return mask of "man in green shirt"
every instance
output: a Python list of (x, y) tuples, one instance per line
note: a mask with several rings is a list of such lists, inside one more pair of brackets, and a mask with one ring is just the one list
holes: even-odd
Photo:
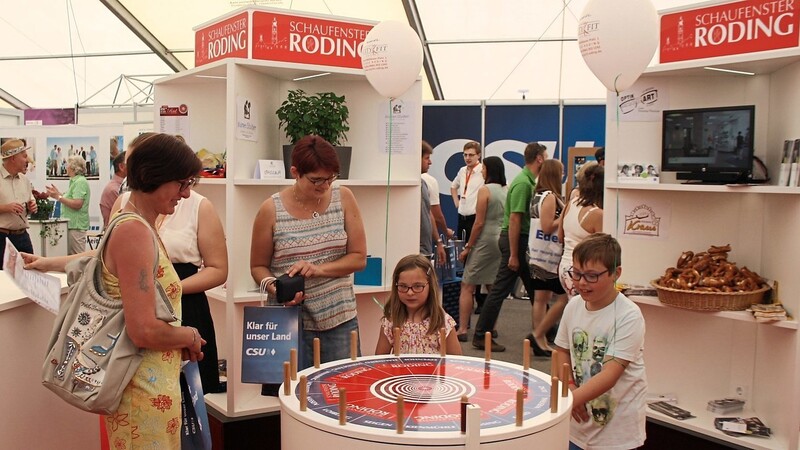
[[(534, 290), (526, 255), (530, 225), (530, 202), (540, 168), (547, 156), (546, 147), (536, 142), (531, 142), (526, 147), (524, 152), (525, 166), (510, 184), (506, 198), (504, 218), (498, 243), (501, 254), (501, 264), (490, 292), (484, 303), (477, 323), (472, 346), (483, 350), (485, 346), (484, 336), (486, 332), (494, 329), (503, 302), (513, 290), (518, 276), (522, 280), (529, 296), (533, 298)], [(492, 340), (492, 351), (499, 352), (505, 351), (505, 347)]]

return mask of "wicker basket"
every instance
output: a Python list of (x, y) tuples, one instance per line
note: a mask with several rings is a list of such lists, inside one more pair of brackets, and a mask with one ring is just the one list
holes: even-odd
[(762, 303), (766, 292), (770, 290), (770, 286), (765, 286), (755, 291), (726, 293), (724, 292), (699, 292), (682, 290), (664, 287), (657, 284), (658, 280), (654, 280), (650, 283), (657, 289), (659, 300), (665, 304), (685, 309), (703, 311), (732, 311), (745, 310), (753, 304)]

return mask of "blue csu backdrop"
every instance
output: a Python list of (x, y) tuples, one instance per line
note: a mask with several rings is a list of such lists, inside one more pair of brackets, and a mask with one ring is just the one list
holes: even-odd
[(526, 143), (534, 141), (545, 143), (549, 150), (549, 156), (559, 158), (567, 168), (567, 149), (578, 141), (594, 141), (596, 146), (605, 146), (605, 105), (565, 105), (563, 113), (563, 143), (559, 141), (559, 105), (486, 105), (485, 110), (485, 124), (482, 116), (481, 105), (471, 105), (424, 105), (422, 137), (435, 148), (429, 173), (439, 181), (440, 203), (449, 227), (456, 228), (457, 216), (450, 193), (450, 185), (459, 170), (465, 164), (462, 156), (463, 146), (467, 141), (481, 141), (481, 131), (484, 126), (485, 139), (482, 157), (499, 156), (505, 162), (507, 178), (509, 182), (516, 176), (524, 165), (523, 153)]

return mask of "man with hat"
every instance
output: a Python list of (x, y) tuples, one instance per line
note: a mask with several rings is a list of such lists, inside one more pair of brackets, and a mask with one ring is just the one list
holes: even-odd
[(36, 203), (32, 196), (32, 184), (24, 174), (28, 171), (28, 148), (21, 139), (10, 139), (0, 146), (0, 154), (2, 158), (2, 166), (0, 166), (0, 257), (4, 253), (7, 237), (20, 252), (34, 253), (28, 230), (29, 225), (27, 217), (28, 213), (34, 213), (37, 209)]

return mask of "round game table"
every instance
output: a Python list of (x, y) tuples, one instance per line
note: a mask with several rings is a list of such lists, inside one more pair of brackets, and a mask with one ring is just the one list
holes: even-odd
[[(292, 382), (290, 395), (285, 396), (280, 388), (282, 450), (298, 450), (321, 446), (331, 449), (361, 450), (418, 448), (422, 446), (440, 448), (471, 448), (477, 445), (482, 449), (519, 448), (567, 449), (572, 396), (558, 397), (558, 412), (550, 413), (550, 375), (534, 370), (524, 371), (520, 365), (463, 356), (407, 355), (382, 355), (335, 361), (298, 372), (298, 380)], [(466, 432), (462, 433), (461, 399), (466, 394), (470, 404), (480, 407), (480, 425), (466, 425)], [(397, 414), (396, 399), (401, 394), (404, 400), (404, 429), (402, 434), (397, 432)], [(339, 391), (346, 389), (347, 420), (345, 425), (339, 424)], [(307, 411), (300, 411), (300, 394), (299, 381), (301, 374), (307, 377)], [(516, 398), (518, 389), (523, 389), (523, 426), (516, 426)]]

